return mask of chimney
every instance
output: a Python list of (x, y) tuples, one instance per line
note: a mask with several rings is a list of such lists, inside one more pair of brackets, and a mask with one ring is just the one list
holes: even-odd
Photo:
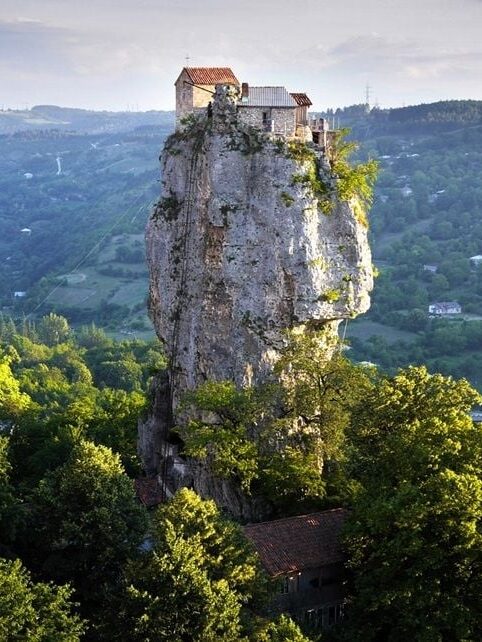
[(244, 82), (242, 83), (241, 92), (241, 99), (242, 101), (246, 101), (248, 99), (249, 93), (249, 84)]

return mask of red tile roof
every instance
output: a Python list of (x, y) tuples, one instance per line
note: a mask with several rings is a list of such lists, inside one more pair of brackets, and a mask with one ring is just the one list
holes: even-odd
[(207, 68), (199, 67), (185, 67), (182, 71), (186, 71), (189, 77), (194, 84), (202, 85), (231, 84), (239, 85), (239, 82), (230, 68), (205, 67)]
[(342, 561), (344, 558), (340, 543), (340, 531), (349, 512), (341, 508), (295, 517), (282, 519), (244, 526), (244, 533), (251, 542), (259, 555), (264, 568), (271, 577), (293, 573), (309, 568), (317, 568), (325, 565)]
[(153, 507), (158, 505), (164, 501), (164, 495), (158, 482), (157, 478), (139, 478), (134, 481), (134, 485), (137, 497), (141, 503), (148, 507)]
[(305, 93), (291, 93), (291, 95), (294, 99), (296, 102), (298, 106), (312, 106), (312, 102), (311, 101)]

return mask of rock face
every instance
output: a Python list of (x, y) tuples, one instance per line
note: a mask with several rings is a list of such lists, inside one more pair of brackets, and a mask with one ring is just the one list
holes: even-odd
[[(295, 160), (286, 145), (239, 123), (236, 118), (235, 98), (220, 90), (214, 102), (213, 117), (174, 134), (167, 142), (161, 157), (162, 173), (162, 194), (147, 226), (147, 253), (150, 276), (150, 313), (157, 333), (171, 361), (169, 400), (174, 418), (183, 394), (208, 379), (231, 379), (244, 386), (259, 382), (269, 375), (284, 343), (284, 333), (287, 328), (330, 328), (335, 333), (340, 322), (368, 310), (372, 280), (371, 258), (366, 229), (357, 219), (354, 206), (347, 202), (335, 201), (329, 214), (322, 212), (311, 184), (303, 178), (314, 164), (312, 160)], [(140, 431), (140, 452), (151, 469), (162, 465), (163, 455), (153, 456), (153, 439), (158, 441), (156, 452), (161, 452), (160, 434), (167, 438), (168, 426), (154, 429), (152, 416)], [(326, 183), (332, 180), (321, 151), (315, 152), (318, 177)], [(188, 474), (194, 487), (206, 484), (193, 464)], [(169, 457), (176, 459), (171, 447)], [(204, 489), (212, 495), (213, 489)]]

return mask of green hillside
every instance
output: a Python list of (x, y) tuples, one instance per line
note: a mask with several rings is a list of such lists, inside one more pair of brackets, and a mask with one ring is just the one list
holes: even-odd
[[(121, 115), (43, 107), (42, 113), (56, 124), (54, 129), (34, 128), (0, 137), (0, 301), (3, 311), (18, 316), (32, 312), (36, 315), (53, 310), (66, 315), (72, 323), (96, 321), (115, 334), (151, 332), (146, 316), (147, 275), (144, 257), (143, 232), (150, 208), (157, 198), (159, 174), (158, 156), (165, 138), (172, 130), (173, 118), (161, 113)], [(56, 128), (60, 118), (80, 129), (74, 132)], [(23, 123), (32, 121), (36, 109), (24, 116)], [(0, 130), (8, 113), (3, 111), (0, 115)], [(106, 133), (83, 132), (87, 126)], [(116, 128), (126, 130), (111, 132), (113, 121)], [(147, 124), (156, 117), (157, 125)]]
[[(425, 364), (432, 370), (469, 378), (478, 388), (482, 388), (482, 269), (471, 257), (482, 254), (482, 101), (450, 101), (382, 112), (375, 110), (367, 114), (364, 106), (338, 111), (336, 119), (353, 127), (353, 134), (361, 143), (360, 156), (378, 157), (381, 170), (375, 193), (375, 201), (370, 215), (372, 253), (379, 273), (369, 314), (348, 324), (347, 335), (351, 341), (353, 358), (375, 362), (385, 368), (393, 369), (410, 363)], [(428, 304), (455, 300), (461, 305), (462, 313), (444, 318), (429, 318)]]

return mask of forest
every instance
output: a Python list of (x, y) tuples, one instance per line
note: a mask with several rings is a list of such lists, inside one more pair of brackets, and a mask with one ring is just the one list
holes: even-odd
[[(359, 141), (358, 159), (376, 158), (380, 165), (374, 200), (369, 216), (371, 248), (377, 274), (371, 308), (367, 314), (348, 323), (347, 333), (351, 359), (372, 362), (392, 373), (409, 364), (424, 364), (432, 371), (469, 379), (478, 389), (482, 389), (482, 368), (479, 357), (482, 310), (481, 272), (478, 264), (470, 259), (482, 254), (482, 162), (482, 106), (478, 101), (448, 101), (384, 111), (375, 108), (367, 112), (366, 106), (350, 107), (325, 116), (352, 128), (352, 136)], [(463, 313), (443, 318), (431, 318), (427, 306), (437, 301), (457, 301)]]
[[(184, 454), (205, 458), (207, 450), (217, 456), (204, 460), (215, 475), (237, 482), (248, 495), (263, 496), (278, 517), (331, 507), (346, 507), (351, 512), (343, 535), (347, 556), (345, 623), (322, 632), (270, 612), (270, 599), (280, 588), (267, 577), (238, 524), (187, 488), (150, 511), (136, 499), (133, 480), (142, 474), (136, 452), (136, 421), (145, 412), (151, 376), (167, 367), (161, 350), (156, 342), (132, 341), (115, 342), (93, 324), (73, 331), (65, 318), (52, 313), (34, 323), (26, 319), (19, 328), (7, 317), (0, 322), (0, 639), (5, 640), (126, 640), (306, 642), (324, 640), (476, 640), (481, 638), (481, 580), (482, 432), (467, 413), (481, 398), (469, 384), (412, 367), (388, 377), (372, 367), (357, 366), (342, 357), (341, 345), (328, 363), (316, 350), (320, 336), (292, 336), (278, 367), (276, 381), (262, 387), (238, 390), (229, 382), (206, 382), (184, 401), (219, 418), (218, 428), (193, 420), (177, 427), (184, 440)], [(294, 417), (303, 417), (303, 425), (293, 432)]]

